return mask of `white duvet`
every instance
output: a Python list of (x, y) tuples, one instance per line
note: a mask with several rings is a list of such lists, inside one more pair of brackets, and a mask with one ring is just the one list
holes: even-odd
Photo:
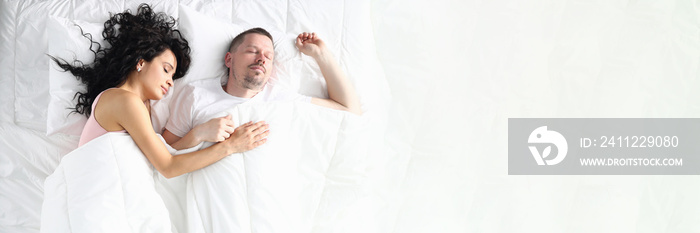
[(326, 227), (324, 223), (337, 216), (351, 203), (361, 196), (364, 165), (364, 157), (367, 153), (366, 133), (372, 133), (361, 125), (361, 118), (347, 113), (327, 109), (306, 103), (290, 102), (273, 103), (239, 106), (221, 115), (231, 114), (236, 123), (264, 120), (270, 124), (270, 135), (266, 144), (253, 150), (240, 154), (235, 154), (205, 168), (191, 173), (187, 181), (187, 214), (188, 232), (310, 232), (314, 229)]
[(221, 114), (231, 114), (236, 123), (264, 120), (270, 125), (270, 135), (266, 144), (248, 152), (233, 154), (203, 169), (169, 180), (163, 179), (152, 167), (129, 136), (123, 133), (109, 133), (88, 143), (65, 156), (54, 173), (46, 179), (41, 228), (42, 232), (310, 232), (333, 232), (344, 227), (336, 221), (363, 195), (364, 161), (368, 151), (368, 134), (372, 133), (362, 118), (348, 113), (327, 109), (306, 103), (290, 102), (244, 104)]
[(41, 217), (41, 232), (171, 232), (171, 227), (169, 215), (164, 203), (156, 191), (154, 181), (154, 170), (146, 158), (127, 133), (107, 133), (64, 156), (55, 172), (46, 179), (44, 187), (44, 198)]

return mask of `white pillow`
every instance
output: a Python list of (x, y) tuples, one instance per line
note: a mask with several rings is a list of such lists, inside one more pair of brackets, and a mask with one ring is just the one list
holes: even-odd
[[(49, 88), (50, 100), (47, 111), (47, 135), (49, 136), (60, 133), (77, 136), (81, 136), (80, 135), (87, 119), (84, 115), (72, 112), (70, 108), (74, 108), (78, 100), (73, 98), (78, 91), (85, 91), (85, 86), (79, 81), (69, 72), (64, 72), (57, 66), (55, 62), (50, 61), (49, 78)], [(47, 25), (47, 30), (49, 37), (49, 45), (48, 54), (57, 58), (62, 58), (72, 64), (74, 59), (80, 60), (86, 64), (90, 64), (94, 59), (94, 54), (89, 50), (90, 42), (81, 33), (80, 29), (77, 25), (81, 27), (84, 33), (90, 33), (95, 41), (102, 43), (101, 34), (103, 28), (103, 24), (86, 22), (77, 20), (70, 20), (63, 18), (50, 16)]]
[(245, 30), (239, 26), (219, 21), (197, 12), (189, 7), (180, 4), (179, 11), (179, 27), (183, 35), (188, 41), (191, 48), (191, 54), (192, 62), (188, 72), (183, 79), (178, 81), (184, 84), (194, 81), (210, 78), (220, 78), (226, 75), (226, 67), (224, 63), (224, 59), (230, 43), (234, 37)]

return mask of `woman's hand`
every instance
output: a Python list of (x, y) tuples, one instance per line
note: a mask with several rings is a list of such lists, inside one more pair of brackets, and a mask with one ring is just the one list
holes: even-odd
[(233, 121), (231, 119), (231, 115), (224, 117), (214, 118), (202, 124), (195, 126), (192, 131), (193, 131), (195, 138), (198, 142), (196, 144), (203, 141), (212, 142), (220, 142), (230, 137), (230, 136), (235, 130)]
[(263, 144), (268, 140), (266, 138), (269, 134), (269, 125), (263, 121), (255, 123), (249, 122), (242, 125), (235, 129), (228, 139), (227, 139), (220, 143), (227, 144), (233, 153), (239, 153), (251, 150)]

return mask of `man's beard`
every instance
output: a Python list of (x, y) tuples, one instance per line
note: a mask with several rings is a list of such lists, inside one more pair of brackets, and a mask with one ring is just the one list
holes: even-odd
[(266, 83), (264, 78), (257, 78), (253, 76), (246, 74), (242, 75), (244, 79), (240, 79), (240, 76), (236, 75), (236, 70), (232, 70), (232, 74), (235, 81), (239, 82), (242, 87), (246, 89), (253, 90), (262, 90), (262, 88), (265, 84)]
[(257, 79), (255, 77), (246, 75), (243, 81), (242, 86), (247, 89), (254, 90), (261, 90), (265, 83), (264, 79), (263, 78)]

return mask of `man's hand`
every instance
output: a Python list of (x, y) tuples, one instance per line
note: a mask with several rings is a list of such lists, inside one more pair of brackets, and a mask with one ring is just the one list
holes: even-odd
[(235, 130), (233, 121), (231, 119), (231, 115), (224, 117), (214, 118), (202, 124), (198, 125), (192, 130), (197, 141), (220, 142), (230, 137), (230, 136)]
[(327, 84), (327, 88), (329, 99), (312, 98), (311, 103), (322, 106), (350, 112), (361, 115), (362, 111), (357, 95), (354, 88), (347, 78), (337, 62), (322, 40), (314, 33), (305, 32), (298, 35), (296, 39), (296, 47), (304, 54), (312, 57), (316, 61)]
[(239, 153), (251, 150), (263, 144), (268, 140), (266, 138), (269, 134), (269, 125), (263, 121), (255, 123), (249, 122), (242, 125), (235, 129), (235, 131), (231, 134), (229, 138), (220, 143), (226, 143), (233, 148), (234, 153)]
[(299, 50), (301, 52), (306, 55), (310, 56), (316, 59), (320, 57), (326, 48), (325, 43), (314, 33), (302, 32), (304, 33), (299, 34), (296, 40), (296, 46)]

